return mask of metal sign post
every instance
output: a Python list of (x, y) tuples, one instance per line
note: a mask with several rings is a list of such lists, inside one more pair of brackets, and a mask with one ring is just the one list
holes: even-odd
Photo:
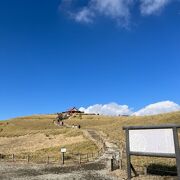
[(176, 127), (174, 127), (173, 130), (175, 145), (175, 150), (176, 158), (177, 172), (179, 178), (180, 180), (180, 149), (179, 145), (178, 132)]
[(126, 129), (126, 149), (127, 163), (127, 171), (128, 179), (131, 179), (131, 158), (130, 154), (129, 139), (129, 131), (130, 130)]
[[(178, 128), (180, 128), (180, 125), (176, 125), (172, 124), (170, 125), (150, 126), (133, 126), (123, 127), (123, 130), (125, 130), (126, 136), (126, 145), (127, 165), (127, 172), (128, 180), (132, 179), (131, 178), (131, 171), (132, 169), (136, 177), (137, 174), (131, 162), (131, 156), (142, 156), (157, 157), (172, 158), (176, 158), (177, 172), (179, 180), (180, 178), (180, 151), (178, 135)], [(159, 143), (158, 145), (159, 149), (156, 148), (157, 143)], [(156, 140), (155, 142), (153, 138), (157, 139)], [(166, 138), (166, 141), (164, 141), (164, 138)], [(150, 142), (147, 140), (151, 140)], [(160, 134), (160, 136), (157, 135)]]
[(62, 158), (62, 163), (64, 166), (65, 158), (66, 148), (62, 147), (64, 148), (61, 148)]

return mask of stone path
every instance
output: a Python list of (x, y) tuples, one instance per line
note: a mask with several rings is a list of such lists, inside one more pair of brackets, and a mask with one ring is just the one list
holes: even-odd
[(111, 166), (110, 165), (112, 157), (114, 157), (118, 160), (119, 159), (120, 151), (117, 145), (110, 141), (105, 137), (103, 137), (100, 133), (95, 130), (91, 130), (93, 129), (89, 130), (85, 130), (87, 131), (86, 136), (88, 133), (88, 135), (96, 144), (104, 149), (103, 154), (94, 162), (100, 162), (104, 164), (105, 164), (106, 167), (109, 171), (111, 168)]

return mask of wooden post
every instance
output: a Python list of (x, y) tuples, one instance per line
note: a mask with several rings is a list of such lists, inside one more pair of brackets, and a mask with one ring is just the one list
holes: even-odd
[(30, 160), (30, 156), (28, 155), (27, 155), (27, 162), (28, 164)]
[(147, 167), (145, 165), (144, 170), (144, 175), (147, 175)]
[(119, 162), (119, 169), (122, 170), (122, 159), (120, 159)]
[(113, 171), (114, 170), (113, 165), (113, 158), (111, 158), (111, 171)]
[(88, 153), (87, 156), (87, 163), (89, 161), (88, 157)]
[(81, 154), (79, 154), (79, 164), (81, 164)]
[(104, 141), (103, 144), (103, 149), (105, 152), (106, 147)]
[(123, 150), (120, 151), (119, 160), (119, 167), (121, 171), (123, 167), (122, 168), (123, 164)]
[(177, 169), (178, 179), (180, 179), (180, 152), (179, 141), (177, 128), (175, 128), (177, 127), (173, 128), (174, 142), (175, 149), (176, 159), (176, 163)]
[(64, 153), (63, 151), (62, 156), (62, 163), (64, 166), (64, 159), (65, 161)]
[(138, 177), (138, 175), (135, 169), (131, 163), (130, 164), (131, 168), (136, 178), (137, 175)]
[(127, 168), (128, 180), (131, 180), (131, 161), (130, 152), (129, 137), (129, 129), (126, 129), (126, 149), (127, 163)]
[(13, 153), (12, 156), (12, 161), (14, 162), (15, 157)]
[(48, 155), (47, 160), (47, 164), (49, 164), (49, 159), (50, 159)]
[(120, 156), (122, 160), (123, 157), (123, 148), (120, 152)]

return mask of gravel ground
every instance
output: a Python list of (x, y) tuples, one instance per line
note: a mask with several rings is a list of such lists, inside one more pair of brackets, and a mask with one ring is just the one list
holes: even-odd
[(107, 170), (104, 164), (98, 163), (93, 163), (80, 166), (63, 166), (65, 167), (54, 165), (43, 165), (25, 164), (21, 164), (0, 162), (0, 180), (17, 180), (15, 179), (22, 180), (91, 180), (95, 179), (100, 180), (117, 180), (118, 178), (107, 174)]

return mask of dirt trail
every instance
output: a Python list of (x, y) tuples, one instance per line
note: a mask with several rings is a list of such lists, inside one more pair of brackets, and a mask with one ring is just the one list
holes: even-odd
[[(120, 151), (117, 145), (109, 140), (105, 135), (95, 130), (89, 129), (88, 130), (84, 130), (84, 134), (89, 138), (95, 142), (99, 147), (99, 148), (103, 148), (103, 152), (99, 158), (97, 159), (96, 159), (94, 163), (99, 163), (104, 165), (105, 166), (104, 173), (107, 174), (111, 171), (111, 161), (112, 157), (113, 157), (118, 160), (119, 160)], [(126, 175), (125, 176), (123, 171), (123, 174), (121, 178), (120, 177), (117, 179), (125, 179)]]
[(113, 156), (118, 158), (119, 157), (119, 153), (120, 151), (117, 145), (109, 140), (109, 139), (101, 134), (95, 130), (91, 130), (93, 129), (89, 130), (84, 130), (88, 133), (85, 133), (86, 135), (89, 134), (88, 135), (98, 146), (103, 147), (104, 151), (102, 156), (98, 158), (100, 159), (98, 160), (104, 160), (105, 163), (110, 162), (110, 160)]

